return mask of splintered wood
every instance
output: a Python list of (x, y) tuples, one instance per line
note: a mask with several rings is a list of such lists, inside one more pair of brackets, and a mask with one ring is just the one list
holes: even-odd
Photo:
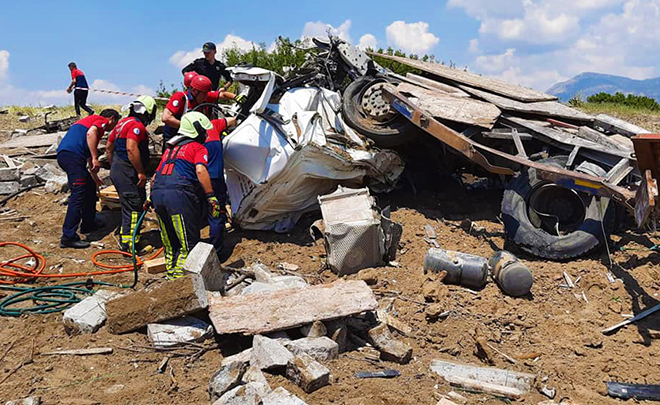
[(252, 335), (289, 329), (311, 323), (318, 320), (327, 320), (339, 318), (377, 309), (378, 304), (372, 291), (363, 281), (338, 281), (328, 284), (247, 295), (243, 296), (223, 297), (218, 294), (210, 294), (209, 315), (217, 334), (226, 334), (241, 333), (247, 335)]
[(100, 202), (100, 206), (110, 209), (120, 209), (120, 202), (118, 193), (114, 185), (113, 185), (104, 189), (99, 192)]

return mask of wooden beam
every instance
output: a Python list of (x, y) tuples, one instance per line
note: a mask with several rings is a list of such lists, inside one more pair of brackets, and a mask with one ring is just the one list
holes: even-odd
[(224, 297), (214, 293), (210, 294), (209, 315), (217, 334), (228, 334), (241, 333), (247, 335), (253, 335), (289, 329), (305, 325), (318, 320), (330, 320), (378, 309), (378, 304), (372, 291), (364, 281), (349, 281), (339, 280), (330, 284), (317, 285), (304, 288), (297, 288), (238, 296)]
[(524, 158), (528, 158), (526, 153), (522, 142), (517, 130), (513, 129), (511, 134), (513, 138), (515, 146), (517, 150), (517, 155)]
[(613, 132), (630, 137), (641, 134), (645, 134), (650, 133), (650, 131), (620, 119), (604, 114), (599, 114), (595, 119), (594, 126), (599, 127), (606, 131)]
[(459, 97), (470, 98), (470, 95), (457, 87), (451, 86), (434, 80), (411, 73), (407, 73), (406, 78), (414, 84), (422, 85), (424, 87), (437, 90)]
[(396, 88), (399, 92), (409, 97), (410, 100), (433, 116), (438, 118), (482, 127), (491, 129), (501, 113), (499, 109), (491, 104), (476, 100), (450, 95), (445, 92), (436, 90), (428, 90), (418, 86), (406, 83), (402, 83)]
[(372, 52), (367, 52), (368, 55), (382, 58), (400, 63), (420, 70), (443, 79), (451, 84), (463, 84), (475, 88), (484, 90), (517, 100), (526, 102), (547, 101), (557, 100), (557, 97), (530, 89), (510, 84), (500, 80), (479, 75), (458, 69), (446, 67), (438, 63), (427, 62)]

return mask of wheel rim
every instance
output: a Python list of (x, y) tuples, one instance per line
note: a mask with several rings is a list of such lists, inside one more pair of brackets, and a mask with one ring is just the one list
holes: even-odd
[(372, 126), (377, 127), (386, 126), (397, 118), (397, 113), (391, 108), (390, 104), (383, 99), (382, 92), (383, 88), (388, 82), (383, 79), (375, 79), (365, 86), (360, 92), (357, 99), (360, 111), (366, 121)]
[(538, 186), (530, 192), (528, 200), (528, 211), (527, 213), (531, 223), (536, 227), (556, 236), (561, 236), (573, 232), (579, 228), (586, 218), (586, 206), (584, 201), (580, 194), (574, 190), (568, 189), (551, 183), (547, 183)]

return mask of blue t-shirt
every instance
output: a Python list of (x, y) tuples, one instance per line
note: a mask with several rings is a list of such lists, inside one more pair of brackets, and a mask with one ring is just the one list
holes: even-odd
[(68, 151), (76, 154), (86, 159), (91, 157), (91, 154), (87, 140), (87, 132), (91, 127), (95, 126), (101, 131), (100, 136), (96, 139), (97, 146), (105, 132), (105, 129), (108, 123), (108, 119), (99, 115), (91, 115), (78, 121), (71, 126), (58, 146), (57, 152), (64, 151)]

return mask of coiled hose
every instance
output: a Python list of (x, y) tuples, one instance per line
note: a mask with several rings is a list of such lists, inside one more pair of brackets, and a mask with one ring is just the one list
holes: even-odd
[[(27, 251), (28, 253), (0, 263), (0, 276), (15, 278), (7, 280), (0, 278), (0, 289), (18, 292), (0, 301), (0, 316), (19, 316), (23, 314), (47, 314), (61, 311), (82, 300), (81, 295), (87, 296), (94, 295), (94, 286), (103, 286), (125, 288), (134, 288), (138, 281), (138, 269), (144, 262), (136, 255), (135, 248), (137, 233), (146, 214), (145, 210), (139, 218), (132, 236), (132, 249), (131, 254), (116, 250), (108, 250), (96, 252), (92, 256), (92, 262), (97, 266), (108, 270), (80, 273), (52, 274), (41, 274), (46, 265), (45, 258), (25, 245), (17, 242), (1, 242), (0, 246), (17, 246)], [(25, 282), (40, 278), (57, 278), (88, 277), (121, 273), (133, 270), (134, 275), (133, 283), (129, 285), (115, 284), (93, 280), (91, 277), (84, 281), (67, 283), (58, 285), (39, 287), (24, 287), (16, 286), (12, 284)], [(110, 265), (101, 263), (97, 257), (105, 254), (118, 254), (132, 257), (132, 265)], [(30, 267), (16, 263), (26, 258), (34, 258), (34, 264)], [(31, 300), (35, 304), (30, 307), (17, 307), (17, 305)], [(146, 260), (154, 259), (163, 251), (162, 247)]]

